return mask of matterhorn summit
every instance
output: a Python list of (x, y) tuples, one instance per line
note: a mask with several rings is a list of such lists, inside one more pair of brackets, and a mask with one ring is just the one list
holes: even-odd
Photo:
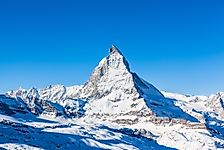
[(149, 113), (150, 109), (147, 109), (147, 105), (146, 105), (144, 97), (151, 97), (151, 96), (159, 98), (163, 96), (155, 87), (147, 83), (143, 80), (136, 74), (131, 72), (129, 65), (126, 59), (123, 55), (118, 48), (113, 45), (109, 50), (109, 55), (101, 60), (99, 64), (94, 70), (90, 78), (87, 82), (83, 87), (82, 91), (85, 96), (90, 99), (89, 105), (86, 112), (92, 115), (100, 115), (100, 118), (106, 119), (109, 116), (116, 116), (116, 118), (126, 115), (130, 115), (136, 119), (137, 119), (137, 116), (146, 111)]
[(94, 70), (87, 83), (84, 85), (83, 90), (83, 94), (88, 97), (94, 97), (99, 98), (105, 96), (106, 96), (112, 92), (121, 92), (125, 94), (133, 94), (138, 98), (142, 96), (144, 90), (145, 91), (149, 92), (146, 94), (153, 96), (163, 97), (163, 96), (155, 87), (141, 79), (137, 74), (131, 72), (129, 66), (129, 65), (126, 59), (118, 49), (113, 44), (109, 51), (109, 55), (107, 57), (103, 58), (99, 64)]

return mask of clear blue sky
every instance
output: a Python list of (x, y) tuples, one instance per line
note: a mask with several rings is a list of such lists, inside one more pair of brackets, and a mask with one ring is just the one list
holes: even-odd
[(88, 78), (93, 69), (102, 58), (107, 55), (109, 46), (114, 43), (123, 53), (129, 62), (132, 69), (145, 79), (160, 89), (174, 92), (206, 95), (224, 90), (224, 0), (104, 0), (13, 0), (0, 0), (0, 93), (13, 89), (17, 89), (20, 85), (25, 88), (35, 87), (39, 88), (44, 87), (50, 84), (65, 84), (66, 86), (78, 84), (83, 84)]

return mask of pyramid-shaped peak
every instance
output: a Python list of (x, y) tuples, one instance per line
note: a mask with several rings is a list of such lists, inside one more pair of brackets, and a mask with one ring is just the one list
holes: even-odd
[(134, 94), (138, 98), (139, 95), (143, 95), (146, 94), (145, 91), (147, 91), (147, 95), (162, 95), (155, 87), (149, 84), (147, 84), (136, 74), (132, 73), (129, 67), (129, 65), (127, 61), (116, 46), (112, 45), (109, 56), (103, 58), (99, 64), (94, 70), (89, 79), (82, 89), (85, 96), (90, 97), (98, 98), (103, 97), (111, 93), (115, 93), (115, 96), (117, 91), (121, 91), (124, 95), (128, 93)]
[(106, 64), (107, 62), (108, 66), (113, 67), (117, 69), (127, 69), (130, 73), (130, 70), (129, 65), (126, 59), (119, 49), (114, 45), (112, 45), (109, 52), (110, 52), (110, 53), (108, 57), (106, 57)]
[(109, 50), (110, 54), (115, 54), (116, 53), (122, 55), (122, 54), (118, 48), (113, 44)]

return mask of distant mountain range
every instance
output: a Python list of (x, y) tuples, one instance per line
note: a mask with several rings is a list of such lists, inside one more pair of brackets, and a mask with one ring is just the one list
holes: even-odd
[(129, 64), (123, 54), (113, 45), (109, 50), (109, 55), (102, 60), (94, 70), (88, 81), (84, 85), (67, 87), (60, 85), (51, 85), (44, 89), (40, 89), (32, 88), (28, 90), (24, 89), (19, 89), (15, 91), (10, 91), (5, 94), (0, 95), (0, 147), (3, 149), (117, 149), (187, 149), (191, 150), (198, 149), (224, 149), (224, 93), (220, 92), (210, 96), (194, 96), (178, 94), (161, 91), (130, 70)]

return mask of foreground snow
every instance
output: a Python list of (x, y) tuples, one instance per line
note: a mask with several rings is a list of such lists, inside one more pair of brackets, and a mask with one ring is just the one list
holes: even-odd
[(197, 149), (216, 149), (222, 146), (223, 140), (212, 136), (207, 129), (192, 129), (181, 124), (171, 125), (156, 125), (152, 123), (140, 123), (133, 125), (119, 125), (108, 122), (101, 122), (98, 120), (93, 120), (89, 119), (87, 123), (84, 119), (49, 118), (45, 116), (37, 117), (31, 114), (20, 114), (15, 116), (0, 115), (0, 147), (8, 149), (190, 149), (188, 150)]
[(100, 124), (88, 124), (80, 120), (72, 120), (60, 118), (55, 119), (51, 119), (43, 117), (36, 117), (31, 114), (27, 115), (17, 115), (13, 117), (9, 117), (4, 115), (0, 115), (0, 147), (8, 149), (167, 149), (168, 147), (160, 145), (154, 140), (145, 137), (137, 134), (132, 133), (132, 130), (117, 129), (107, 126)]

